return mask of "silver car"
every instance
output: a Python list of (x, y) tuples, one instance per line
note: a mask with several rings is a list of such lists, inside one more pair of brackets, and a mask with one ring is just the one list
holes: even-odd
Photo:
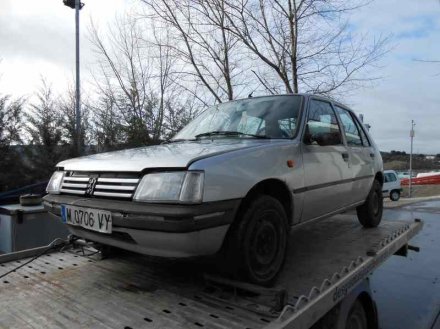
[(368, 132), (352, 111), (343, 105), (322, 97), (296, 94), (249, 98), (225, 103), (211, 107), (191, 122), (172, 139), (159, 145), (93, 155), (60, 162), (48, 185), (44, 203), (49, 212), (60, 218), (74, 235), (93, 241), (145, 254), (166, 257), (186, 257), (215, 254), (224, 255), (233, 269), (243, 278), (254, 283), (267, 285), (274, 281), (284, 262), (289, 229), (293, 226), (320, 219), (354, 208), (363, 227), (375, 227), (380, 223), (382, 215), (382, 187), (384, 178), (381, 155)]

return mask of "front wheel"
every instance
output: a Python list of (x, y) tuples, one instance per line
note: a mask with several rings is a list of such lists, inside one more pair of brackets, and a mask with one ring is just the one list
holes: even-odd
[(374, 180), (373, 185), (364, 204), (356, 208), (359, 221), (363, 226), (367, 228), (376, 227), (380, 224), (382, 218), (383, 208), (383, 203), (382, 186), (378, 180)]
[(398, 201), (400, 198), (400, 192), (398, 190), (394, 190), (392, 191), (391, 191), (390, 195), (390, 199), (393, 201)]
[(262, 195), (255, 198), (244, 211), (236, 223), (234, 223), (228, 236), (229, 241), (229, 259), (232, 260), (231, 265), (236, 267), (240, 276), (244, 279), (254, 283), (266, 286), (272, 284), (281, 269), (283, 265), (287, 247), (288, 233), (288, 223), (286, 214), (283, 207), (279, 201), (271, 196)]

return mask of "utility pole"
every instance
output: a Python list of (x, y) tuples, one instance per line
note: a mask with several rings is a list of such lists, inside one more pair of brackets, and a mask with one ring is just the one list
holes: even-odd
[(67, 6), (75, 10), (75, 30), (76, 52), (76, 92), (75, 96), (76, 122), (76, 139), (78, 156), (82, 154), (81, 131), (81, 108), (80, 85), (80, 39), (79, 41), (80, 34), (79, 25), (80, 11), (84, 5), (80, 0), (63, 0), (63, 3)]
[(409, 176), (410, 174), (409, 181), (409, 196), (411, 199), (412, 193), (412, 165), (413, 147), (413, 141), (415, 134), (414, 130), (415, 124), (413, 119), (411, 122), (410, 138), (411, 142), (410, 153), (410, 162), (409, 167), (410, 165), (409, 172)]

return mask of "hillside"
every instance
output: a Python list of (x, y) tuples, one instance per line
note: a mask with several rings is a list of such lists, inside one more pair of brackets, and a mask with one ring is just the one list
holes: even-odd
[[(381, 152), (384, 164), (384, 169), (389, 170), (389, 169), (401, 171), (402, 170), (409, 170), (409, 165), (410, 155), (404, 152), (398, 151), (392, 151), (390, 152)], [(424, 154), (413, 154), (413, 169), (417, 171), (422, 170), (435, 170), (440, 169), (440, 153), (435, 156), (428, 156)]]

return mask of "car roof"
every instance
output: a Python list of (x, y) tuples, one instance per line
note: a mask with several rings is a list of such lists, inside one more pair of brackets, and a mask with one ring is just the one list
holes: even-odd
[(313, 98), (317, 99), (331, 102), (335, 105), (339, 106), (345, 109), (353, 112), (349, 107), (329, 97), (317, 94), (305, 93), (285, 93), (287, 94), (266, 95), (258, 96), (254, 96), (246, 98), (242, 98), (234, 100), (229, 101), (229, 102), (233, 102), (242, 100), (251, 99), (256, 99), (269, 97), (288, 96), (301, 96), (305, 98)]

